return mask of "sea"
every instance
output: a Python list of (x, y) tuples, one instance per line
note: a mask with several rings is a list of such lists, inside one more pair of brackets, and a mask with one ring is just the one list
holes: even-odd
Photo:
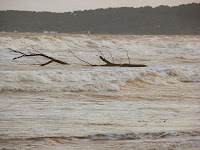
[[(12, 33), (0, 32), (0, 149), (9, 150), (13, 149), (28, 150), (36, 149), (38, 150), (53, 149), (64, 150), (68, 149), (105, 150), (130, 150), (134, 149), (139, 150), (155, 150), (159, 149), (167, 150), (171, 149), (195, 150), (200, 149), (200, 35), (186, 35), (94, 35), (50, 33)], [(68, 63), (68, 65), (61, 64), (54, 62), (44, 66), (39, 66), (49, 61), (49, 59), (39, 56), (24, 56), (15, 60), (14, 58), (24, 55), (10, 50), (11, 49), (27, 54), (36, 54), (41, 53), (54, 58)], [(99, 58), (101, 55), (112, 63), (121, 64), (127, 63), (134, 64), (143, 64), (148, 67), (129, 67), (99, 66), (106, 64)], [(93, 64), (98, 66), (92, 66), (88, 64)]]

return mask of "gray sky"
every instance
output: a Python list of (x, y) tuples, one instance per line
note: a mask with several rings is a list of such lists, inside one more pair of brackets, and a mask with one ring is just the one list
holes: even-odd
[(98, 8), (119, 7), (124, 7), (124, 6), (128, 7), (132, 7), (151, 6), (153, 7), (161, 5), (165, 5), (174, 6), (182, 4), (192, 3), (193, 2), (200, 3), (200, 0), (0, 0), (0, 10), (20, 10), (41, 11), (45, 11), (62, 12), (78, 10), (94, 9)]

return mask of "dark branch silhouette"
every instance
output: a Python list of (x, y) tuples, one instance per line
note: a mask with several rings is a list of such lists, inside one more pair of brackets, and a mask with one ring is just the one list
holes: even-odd
[[(75, 55), (72, 51), (68, 49), (71, 54), (76, 58), (85, 63), (91, 66), (100, 66), (117, 67), (147, 67), (147, 65), (141, 64), (130, 64), (130, 59), (128, 55), (128, 51), (127, 54), (127, 58), (128, 56), (129, 63), (119, 63), (121, 64), (114, 63), (114, 59), (112, 56), (113, 63), (106, 59), (102, 52), (101, 51), (97, 49), (101, 55), (100, 57), (99, 55), (100, 60), (101, 60), (107, 64), (101, 64), (103, 65), (99, 64), (101, 65), (92, 64), (82, 59)], [(20, 54), (22, 55), (14, 58), (12, 59), (14, 60), (24, 57), (34, 57), (39, 56), (49, 59), (49, 61), (45, 63), (41, 64), (38, 65), (43, 66), (44, 66), (49, 64), (53, 62), (60, 63), (58, 64), (67, 65), (65, 64), (69, 65), (69, 64), (65, 62), (54, 58), (46, 55), (35, 50), (38, 53), (33, 53), (29, 51), (29, 53), (24, 53), (20, 51), (11, 49), (12, 48), (8, 48), (10, 51), (18, 54)], [(111, 56), (113, 55), (110, 52)]]
[(44, 66), (53, 62), (54, 62), (65, 65), (69, 65), (69, 64), (65, 62), (54, 58), (46, 55), (42, 53), (35, 53), (29, 52), (29, 54), (24, 53), (20, 51), (11, 49), (12, 48), (8, 48), (10, 51), (16, 53), (17, 53), (22, 55), (14, 58), (12, 59), (14, 60), (24, 57), (34, 57), (39, 56), (44, 57), (48, 59), (49, 59), (51, 60), (46, 63), (40, 64), (40, 66)]
[(101, 51), (97, 49), (97, 51), (102, 55), (98, 57), (102, 60), (102, 61), (106, 63), (107, 64), (100, 65), (92, 64), (86, 61), (81, 59), (77, 56), (71, 51), (69, 50), (73, 55), (75, 57), (81, 61), (90, 65), (91, 66), (100, 66), (115, 67), (147, 67), (147, 65), (141, 64), (130, 64), (130, 59), (128, 55), (128, 51), (127, 54), (127, 56), (129, 61), (128, 65), (127, 63), (122, 64), (120, 63), (121, 64), (114, 63), (114, 60), (112, 56), (113, 63), (106, 59), (102, 52)]
[(105, 65), (96, 65), (99, 66), (106, 66), (113, 67), (111, 66), (115, 67), (113, 66), (124, 67), (147, 67), (147, 65), (141, 64), (126, 64), (128, 63), (120, 64), (112, 63), (106, 59), (101, 56), (100, 55), (100, 59), (106, 63)]
[(75, 57), (81, 61), (90, 65), (90, 66), (94, 66), (88, 62), (85, 61), (76, 56), (72, 51), (68, 49), (71, 54)]

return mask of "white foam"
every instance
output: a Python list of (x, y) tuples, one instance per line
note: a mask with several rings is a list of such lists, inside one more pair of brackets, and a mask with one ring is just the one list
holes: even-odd
[(131, 58), (146, 56), (165, 54), (163, 56), (173, 55), (172, 56), (183, 54), (199, 53), (200, 49), (200, 42), (198, 38), (189, 38), (191, 39), (186, 38), (160, 37), (145, 37), (147, 36), (137, 38), (137, 36), (122, 38), (112, 38), (89, 36), (82, 35), (72, 36), (40, 35), (33, 35), (31, 36), (26, 36), (12, 37), (8, 36), (4, 37), (0, 37), (0, 49), (4, 49), (11, 48), (15, 49), (22, 50), (29, 46), (33, 45), (36, 49), (41, 51), (55, 54), (55, 52), (61, 52), (66, 53), (68, 49), (70, 49), (77, 52), (78, 51), (83, 57), (87, 56), (89, 50), (91, 55), (95, 56), (98, 52), (94, 49), (98, 48), (106, 53), (108, 50), (112, 52), (114, 56), (121, 56), (126, 58), (126, 54), (125, 51), (128, 51)]
[[(96, 36), (74, 35), (67, 35), (63, 36), (54, 34), (52, 35), (36, 35), (6, 36), (0, 37), (0, 62), (2, 66), (14, 63), (19, 66), (25, 61), (28, 64), (36, 60), (28, 58), (22, 58), (12, 61), (12, 59), (19, 55), (8, 52), (7, 48), (11, 48), (25, 52), (30, 51), (35, 51), (31, 48), (25, 49), (27, 46), (31, 46), (43, 53), (65, 61), (71, 64), (78, 64), (82, 63), (71, 54), (68, 49), (72, 50), (77, 56), (94, 64), (99, 64), (98, 59), (99, 52), (95, 49), (100, 49), (106, 56), (110, 60), (112, 60), (110, 53), (112, 53), (112, 57), (120, 59), (122, 58), (122, 62), (128, 63), (126, 50), (128, 53), (130, 58), (144, 58), (144, 60), (151, 60), (152, 56), (159, 58), (157, 59), (171, 58), (183, 56), (188, 58), (194, 58), (199, 56), (200, 46), (200, 41), (198, 38), (188, 37), (189, 38), (182, 37), (134, 36), (118, 36), (114, 37), (108, 36)], [(88, 90), (117, 90), (129, 80), (139, 80), (146, 83), (156, 85), (160, 85), (175, 84), (183, 82), (199, 82), (199, 67), (194, 65), (186, 66), (171, 65), (169, 66), (156, 66), (144, 68), (104, 68), (104, 67), (92, 69), (79, 69), (74, 71), (70, 70), (69, 71), (65, 70), (23, 71), (0, 71), (0, 76), (1, 90), (25, 90), (42, 91), (67, 90), (71, 91)], [(121, 60), (115, 60), (118, 64)], [(44, 58), (40, 59), (45, 62)]]
[(88, 69), (77, 71), (56, 70), (52, 71), (53, 70), (47, 71), (0, 71), (0, 78), (1, 84), (0, 89), (4, 91), (6, 90), (35, 91), (84, 91), (119, 90), (121, 86), (125, 85), (127, 81), (132, 80), (130, 81), (139, 80), (149, 84), (155, 85), (159, 85), (176, 84), (182, 82), (200, 82), (200, 71), (198, 67), (185, 66), (185, 67), (181, 66), (165, 67), (157, 66), (155, 67), (151, 67), (143, 69), (144, 68), (124, 68), (104, 69), (98, 68), (100, 69)]

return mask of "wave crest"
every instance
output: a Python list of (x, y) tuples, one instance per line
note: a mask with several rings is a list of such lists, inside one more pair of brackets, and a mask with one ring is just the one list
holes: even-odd
[(163, 85), (174, 84), (182, 82), (200, 82), (200, 73), (198, 68), (183, 68), (179, 67), (175, 68), (163, 68), (155, 67), (153, 68), (142, 69), (128, 68), (127, 69), (121, 68), (111, 69), (107, 70), (99, 69), (76, 71), (56, 70), (58, 71), (6, 71), (0, 72), (0, 79), (1, 83), (0, 88), (1, 91), (113, 91), (120, 90), (120, 87), (126, 85), (129, 81), (134, 82), (140, 81), (147, 84), (152, 85)]

